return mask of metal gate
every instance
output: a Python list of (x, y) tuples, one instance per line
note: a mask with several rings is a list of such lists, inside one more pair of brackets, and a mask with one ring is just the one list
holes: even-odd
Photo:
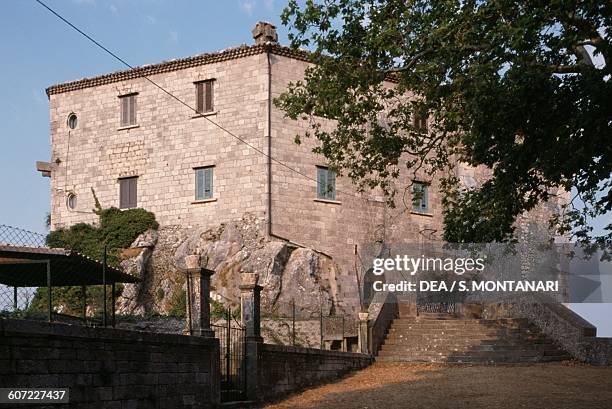
[(219, 325), (211, 325), (220, 343), (221, 400), (223, 402), (241, 401), (246, 399), (246, 354), (245, 329), (234, 321), (229, 310), (226, 314), (225, 324)]
[(417, 292), (417, 313), (440, 313), (453, 315), (457, 313), (457, 297), (455, 292), (439, 291), (435, 292), (431, 290), (426, 292)]

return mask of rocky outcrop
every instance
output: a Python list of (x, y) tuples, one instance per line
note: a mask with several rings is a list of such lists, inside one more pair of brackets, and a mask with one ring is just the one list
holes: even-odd
[(137, 238), (127, 251), (122, 266), (126, 271), (139, 277), (142, 281), (135, 285), (126, 285), (123, 296), (119, 298), (118, 307), (122, 313), (136, 314), (155, 313), (166, 314), (171, 311), (178, 295), (183, 291), (184, 279), (181, 269), (185, 268), (184, 261), (187, 255), (200, 254), (201, 266), (216, 271), (212, 277), (211, 290), (213, 299), (234, 306), (239, 304), (240, 272), (252, 272), (260, 274), (260, 283), (263, 287), (262, 296), (262, 310), (284, 315), (290, 313), (293, 300), (299, 313), (318, 313), (322, 308), (325, 315), (333, 311), (337, 305), (335, 283), (329, 272), (337, 269), (333, 261), (311, 249), (298, 247), (280, 240), (269, 240), (263, 233), (266, 221), (246, 214), (242, 219), (209, 229), (199, 228), (161, 228), (158, 233), (147, 232)]

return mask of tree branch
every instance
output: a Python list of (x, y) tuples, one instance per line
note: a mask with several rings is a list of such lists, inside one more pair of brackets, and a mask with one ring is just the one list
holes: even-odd
[(419, 59), (428, 54), (434, 51), (434, 49), (432, 48), (428, 48), (418, 53), (410, 60), (408, 64), (402, 67), (393, 68), (386, 71), (388, 73), (402, 72), (410, 69), (417, 63)]

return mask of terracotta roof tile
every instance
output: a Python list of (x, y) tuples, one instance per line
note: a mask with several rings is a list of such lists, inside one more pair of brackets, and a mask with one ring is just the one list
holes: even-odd
[[(246, 57), (266, 52), (267, 44), (260, 44), (249, 46), (245, 45), (213, 53), (208, 53), (180, 59), (167, 61), (156, 64), (142, 66), (127, 70), (115, 72), (94, 77), (81, 79), (50, 86), (45, 90), (48, 96), (61, 93), (123, 81), (178, 70), (240, 58)], [(307, 51), (292, 49), (288, 47), (277, 45), (271, 45), (271, 53), (305, 61), (309, 60), (310, 53)]]

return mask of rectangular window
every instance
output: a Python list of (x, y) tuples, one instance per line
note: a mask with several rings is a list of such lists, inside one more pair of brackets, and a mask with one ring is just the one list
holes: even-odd
[(137, 207), (137, 177), (130, 177), (128, 178), (123, 178), (119, 179), (120, 189), (120, 194), (119, 207), (122, 209), (126, 209), (133, 208)]
[(213, 198), (213, 167), (207, 167), (195, 169), (195, 200), (205, 200)]
[(317, 199), (336, 200), (336, 173), (333, 171), (323, 167), (317, 167)]
[(428, 126), (427, 122), (429, 117), (425, 114), (421, 114), (415, 113), (414, 116), (414, 127), (417, 131), (422, 132), (427, 132), (428, 130)]
[(428, 194), (428, 184), (423, 183), (414, 181), (412, 189), (412, 205), (413, 211), (422, 213), (426, 213), (429, 211)]
[(120, 105), (121, 109), (120, 120), (120, 126), (122, 127), (136, 125), (136, 98), (137, 94), (132, 94), (128, 95), (120, 96)]
[(208, 80), (195, 83), (196, 89), (196, 108), (198, 113), (208, 113), (214, 111), (214, 80)]

